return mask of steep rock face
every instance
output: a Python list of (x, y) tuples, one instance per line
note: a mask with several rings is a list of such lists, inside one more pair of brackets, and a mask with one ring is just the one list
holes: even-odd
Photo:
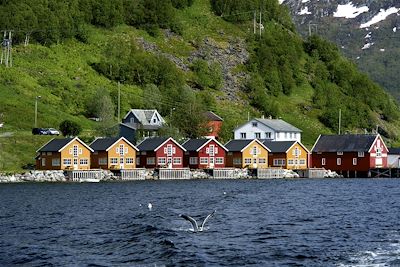
[[(190, 71), (190, 67), (193, 62), (198, 59), (206, 60), (208, 63), (216, 62), (221, 65), (223, 80), (223, 84), (221, 90), (225, 94), (219, 98), (231, 101), (243, 101), (241, 97), (238, 94), (243, 88), (245, 82), (248, 77), (247, 73), (243, 71), (237, 70), (239, 66), (244, 65), (249, 59), (249, 54), (247, 50), (245, 41), (239, 38), (233, 38), (226, 42), (221, 43), (216, 41), (211, 38), (206, 38), (196, 45), (196, 49), (186, 58), (179, 57), (162, 51), (158, 48), (156, 44), (148, 42), (142, 38), (135, 39), (139, 45), (146, 51), (161, 55), (167, 58), (176, 64), (177, 67), (186, 72)], [(165, 34), (168, 39), (169, 31), (166, 31)]]
[(397, 73), (400, 66), (400, 1), (396, 0), (383, 0), (379, 1), (373, 0), (284, 0), (283, 3), (289, 7), (294, 20), (301, 34), (305, 36), (316, 33), (323, 36), (337, 44), (344, 54), (355, 62), (361, 70), (367, 72), (377, 82), (389, 91), (400, 101), (400, 77)]

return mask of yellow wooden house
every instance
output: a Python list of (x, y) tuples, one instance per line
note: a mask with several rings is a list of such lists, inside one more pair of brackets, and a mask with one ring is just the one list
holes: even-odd
[(36, 169), (43, 170), (87, 170), (91, 168), (90, 163), (90, 157), (93, 150), (77, 137), (73, 138), (53, 139), (37, 150), (36, 165)]
[(90, 146), (93, 151), (91, 158), (91, 164), (92, 168), (105, 169), (132, 169), (136, 168), (136, 156), (138, 149), (124, 137), (113, 137), (109, 138), (98, 138), (91, 143)]
[(278, 167), (286, 169), (299, 170), (308, 168), (309, 152), (304, 145), (297, 141), (264, 141), (263, 144), (270, 149), (269, 158), (268, 162), (270, 167)]
[(250, 168), (254, 169), (259, 168), (268, 168), (268, 160), (269, 150), (263, 143), (256, 139), (250, 140), (244, 140), (240, 139), (238, 140), (232, 140), (228, 142), (225, 146), (228, 150), (226, 158), (226, 167), (245, 168)]

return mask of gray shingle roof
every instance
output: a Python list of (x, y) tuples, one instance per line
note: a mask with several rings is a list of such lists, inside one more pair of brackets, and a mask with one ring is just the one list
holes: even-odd
[(223, 119), (219, 116), (213, 112), (212, 111), (208, 111), (204, 113), (205, 117), (210, 121), (223, 121)]
[(54, 139), (49, 142), (37, 151), (40, 152), (57, 152), (66, 145), (74, 139), (75, 138), (65, 138), (61, 139)]
[(153, 138), (148, 138), (142, 141), (137, 147), (140, 151), (153, 151), (162, 144), (170, 138), (166, 137), (155, 137)]
[(271, 150), (271, 153), (284, 153), (297, 141), (268, 141), (264, 140), (263, 143), (263, 144)]
[(210, 140), (211, 139), (190, 139), (182, 145), (187, 151), (197, 151), (197, 149), (198, 149)]
[(106, 150), (112, 145), (120, 139), (120, 137), (112, 137), (108, 138), (99, 138), (94, 141), (90, 146), (94, 151), (104, 151)]
[(400, 155), (400, 148), (389, 148), (389, 150), (388, 154), (396, 155)]
[(314, 146), (312, 152), (368, 152), (377, 136), (378, 135), (368, 135), (347, 134), (343, 135), (321, 135)]
[(236, 140), (231, 140), (227, 143), (225, 145), (226, 149), (231, 152), (239, 152), (253, 141), (253, 139), (234, 139)]
[(255, 119), (255, 120), (265, 125), (278, 132), (302, 132), (301, 130), (286, 122), (280, 119), (257, 119), (259, 118)]

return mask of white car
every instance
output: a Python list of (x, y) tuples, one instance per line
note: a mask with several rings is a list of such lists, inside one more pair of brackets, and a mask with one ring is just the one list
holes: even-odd
[(60, 135), (60, 132), (57, 130), (53, 128), (48, 128), (47, 130), (47, 134), (50, 135)]

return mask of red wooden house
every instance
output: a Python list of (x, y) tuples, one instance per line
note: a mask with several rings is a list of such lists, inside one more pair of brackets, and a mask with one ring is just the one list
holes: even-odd
[(183, 160), (184, 154), (186, 150), (177, 142), (173, 138), (169, 137), (156, 137), (152, 138), (148, 138), (142, 141), (137, 147), (139, 150), (137, 157), (137, 167), (142, 168), (156, 168), (160, 167), (177, 168), (183, 168)]
[(213, 137), (217, 139), (223, 123), (223, 119), (212, 111), (208, 111), (204, 113), (205, 116), (207, 121), (207, 125), (206, 126), (209, 131), (206, 137), (211, 138)]
[(191, 139), (187, 141), (182, 145), (186, 150), (184, 160), (184, 166), (193, 169), (219, 168), (225, 167), (225, 158), (227, 150), (223, 145), (213, 138), (206, 139)]
[(356, 176), (369, 172), (369, 170), (377, 168), (387, 168), (387, 164), (388, 150), (384, 142), (379, 134), (367, 134), (365, 135), (349, 134), (343, 135), (320, 135), (312, 149), (311, 163), (310, 167), (323, 168), (338, 172), (348, 176)]

